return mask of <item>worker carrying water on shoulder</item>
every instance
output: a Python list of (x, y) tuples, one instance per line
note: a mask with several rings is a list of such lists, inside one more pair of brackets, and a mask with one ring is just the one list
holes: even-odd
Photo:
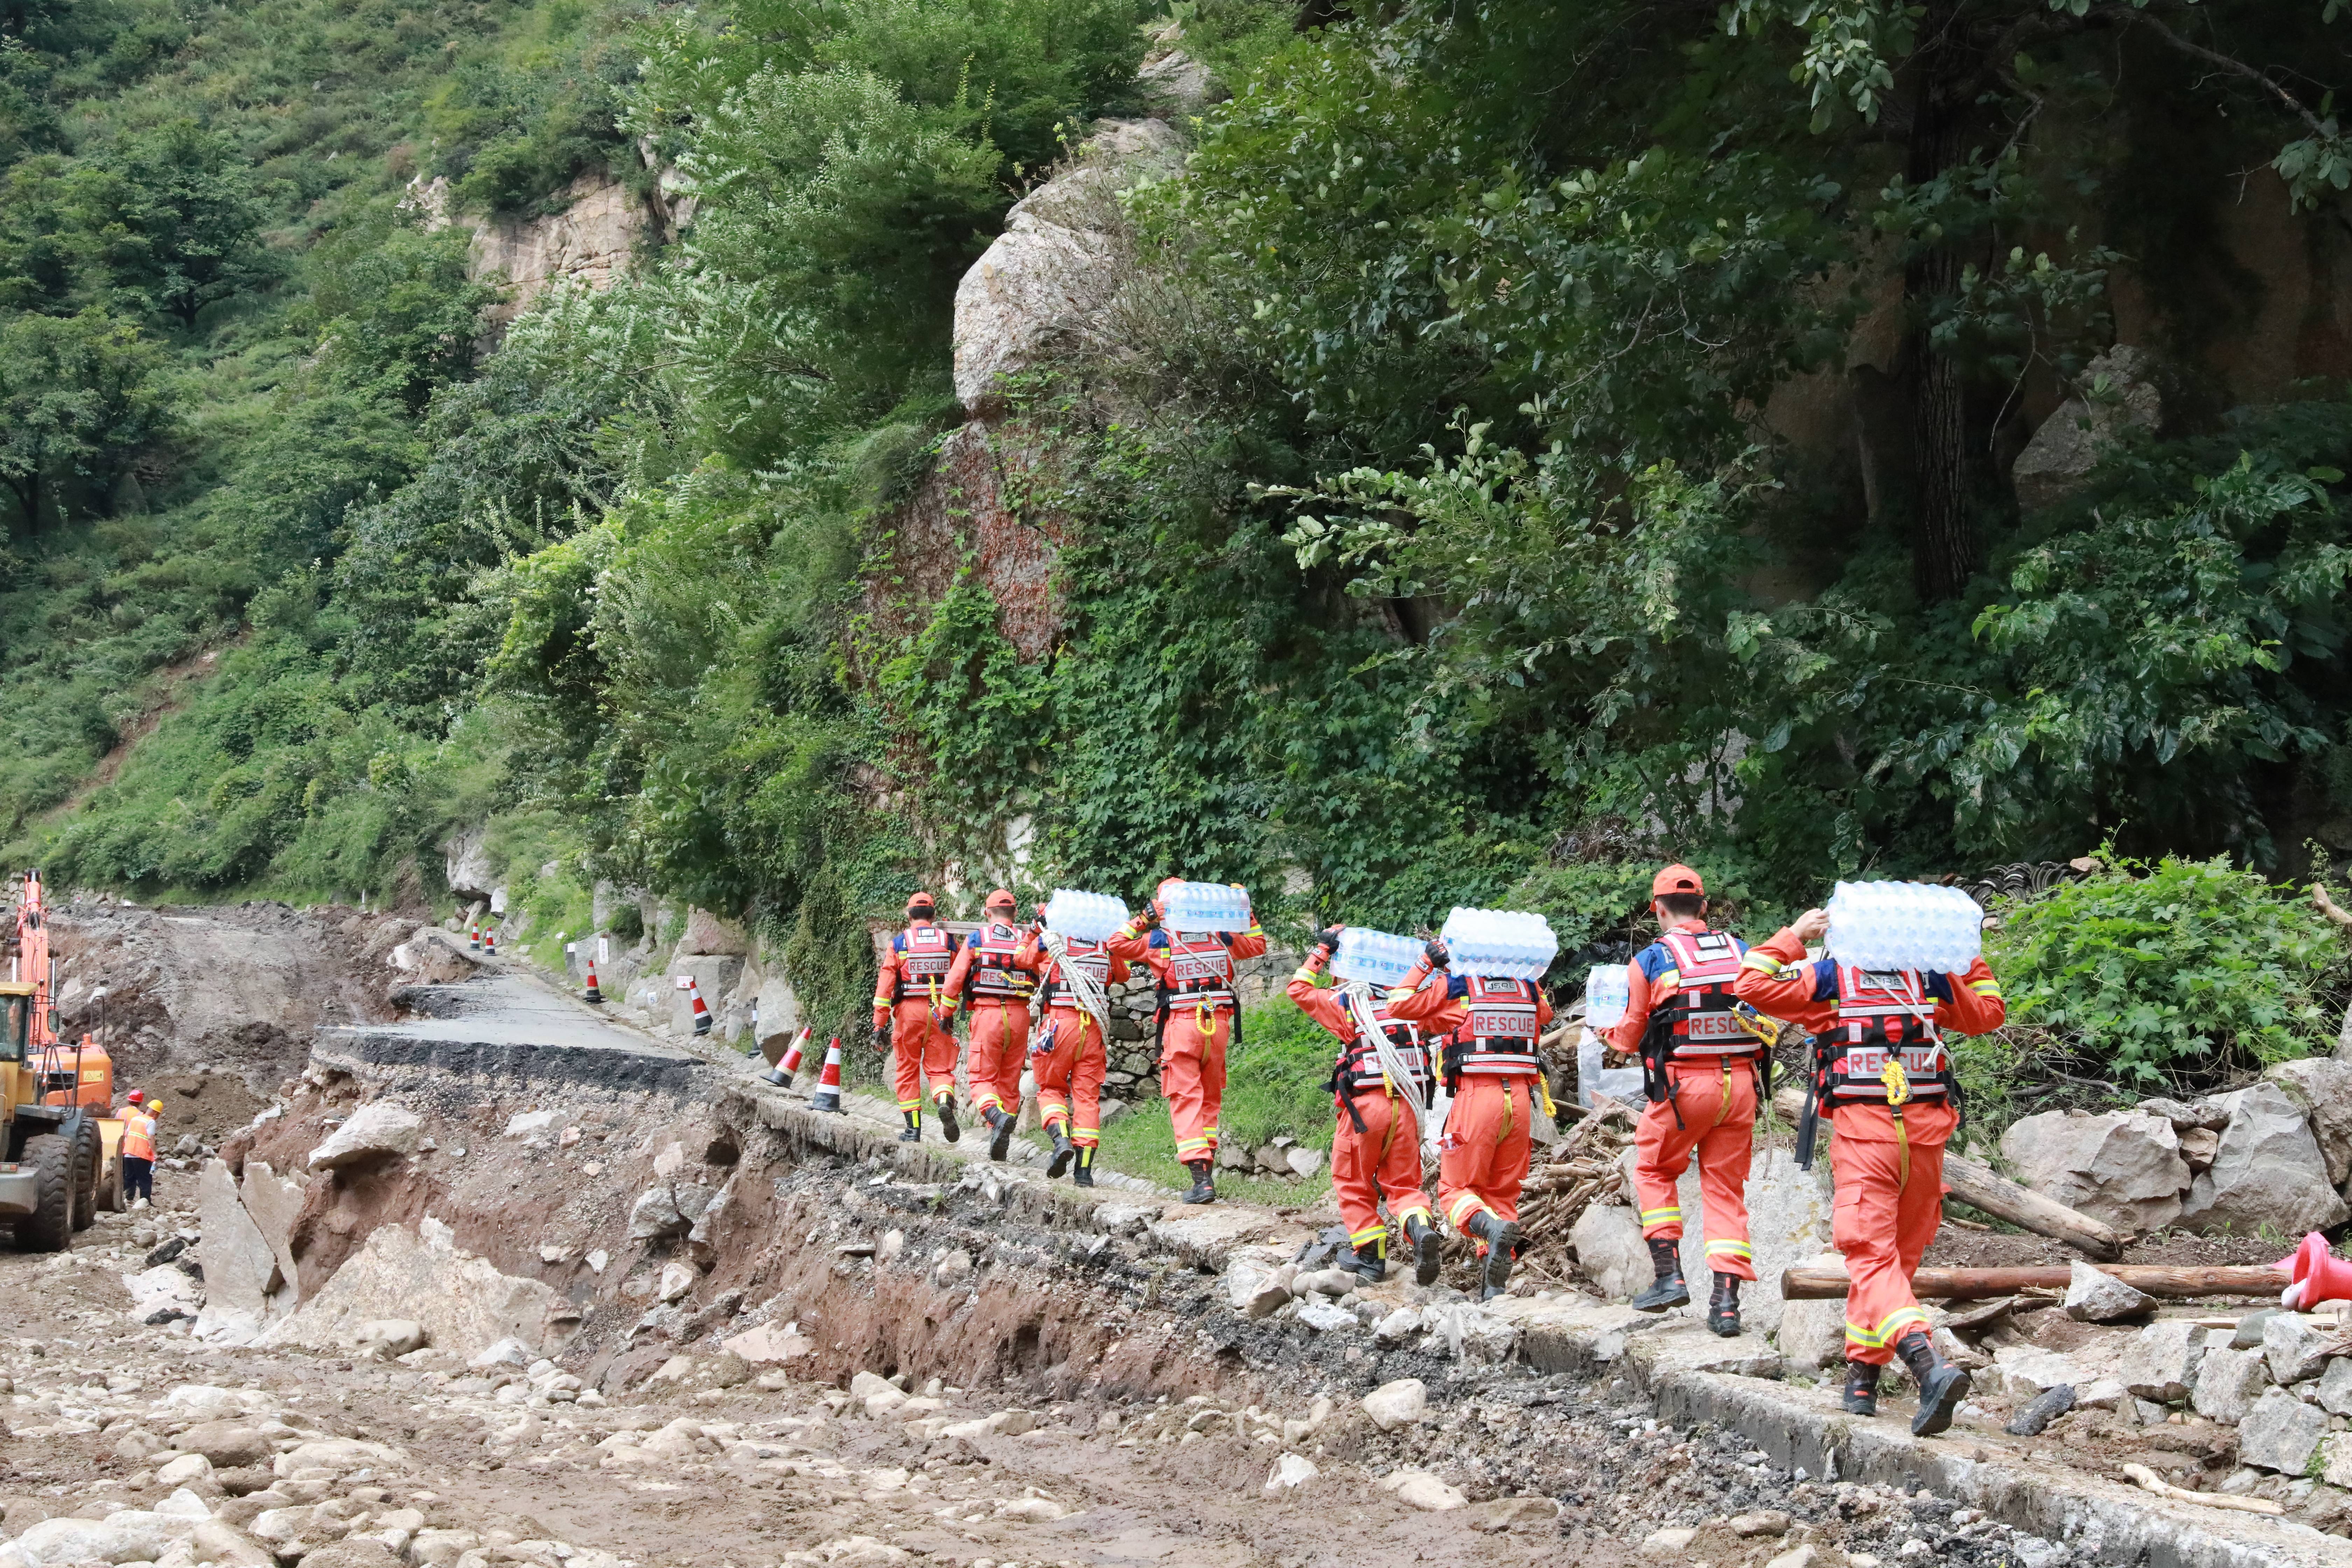
[(1238, 962), (1265, 954), (1267, 943), (1244, 889), (1167, 878), (1159, 884), (1150, 907), (1123, 926), (1108, 945), (1113, 957), (1147, 965), (1158, 980), (1156, 1016), (1163, 1090), (1169, 1102), (1178, 1158), (1192, 1174), (1192, 1185), (1181, 1199), (1185, 1204), (1213, 1203), (1216, 1194), (1213, 1174), (1230, 1047), (1236, 1041), (1240, 1009), (1234, 987)]
[(1641, 1059), (1648, 1104), (1637, 1125), (1634, 1180), (1642, 1232), (1651, 1254), (1655, 1279), (1630, 1303), (1640, 1311), (1663, 1311), (1690, 1301), (1680, 1259), (1685, 1226), (1677, 1186), (1695, 1154), (1699, 1171), (1705, 1257), (1714, 1280), (1706, 1323), (1717, 1335), (1735, 1336), (1740, 1330), (1739, 1287), (1756, 1279), (1744, 1191), (1751, 1166), (1753, 1127), (1769, 1068), (1761, 1042), (1735, 1011), (1734, 988), (1747, 948), (1736, 936), (1709, 928), (1704, 882), (1696, 870), (1678, 863), (1663, 868), (1653, 879), (1651, 908), (1659, 923), (1660, 938), (1634, 954), (1628, 966), (1628, 1002), (1623, 1018), (1608, 1037), (1612, 1049)]
[(1533, 1116), (1552, 1110), (1541, 1073), (1538, 1042), (1553, 1017), (1551, 1005), (1539, 985), (1528, 979), (1445, 973), (1451, 958), (1444, 940), (1431, 940), (1422, 959), (1388, 994), (1388, 1016), (1420, 1026), (1442, 1049), (1440, 1072), (1452, 1098), (1440, 1146), (1439, 1205), (1454, 1228), (1473, 1240), (1480, 1260), (1482, 1300), (1503, 1295), (1521, 1245), (1517, 1209), (1531, 1155)]
[[(1829, 1118), (1835, 1203), (1832, 1240), (1844, 1258), (1849, 1279), (1845, 1330), (1848, 1374), (1842, 1403), (1849, 1413), (1875, 1415), (1880, 1370), (1899, 1355), (1920, 1386), (1912, 1432), (1922, 1436), (1947, 1430), (1970, 1386), (1969, 1373), (1940, 1357), (1910, 1283), (1940, 1223), (1944, 1147), (1959, 1122), (1958, 1088), (1944, 1031), (1981, 1035), (2001, 1026), (2006, 1012), (1999, 984), (1979, 953), (1957, 973), (1862, 965), (1807, 954), (1830, 933), (1830, 914), (1817, 908), (1746, 954), (1734, 992), (1742, 1002), (1817, 1037), (1810, 1068), (1811, 1103)], [(1800, 1131), (1800, 1160), (1810, 1159), (1805, 1135)]]
[(1322, 971), (1342, 944), (1342, 927), (1325, 929), (1287, 985), (1291, 1000), (1340, 1042), (1329, 1087), (1338, 1114), (1330, 1165), (1334, 1194), (1349, 1235), (1356, 1273), (1369, 1284), (1385, 1278), (1388, 1230), (1379, 1210), (1383, 1197), (1413, 1254), (1416, 1283), (1429, 1287), (1438, 1278), (1440, 1240), (1422, 1183), (1422, 1112), (1433, 1097), (1433, 1073), (1420, 1027), (1392, 1018), (1385, 998), (1320, 984)]
[(892, 936), (880, 965), (873, 1005), (874, 1047), (894, 1049), (897, 1100), (905, 1123), (899, 1142), (919, 1142), (926, 1089), (939, 1111), (943, 1136), (951, 1143), (961, 1137), (954, 1107), (957, 1047), (951, 1026), (956, 1002), (948, 982), (960, 946), (957, 938), (936, 921), (936, 905), (928, 892), (918, 890), (907, 901), (905, 929)]
[[(1040, 908), (1040, 918), (1019, 951), (1040, 976), (1037, 1002), (1039, 1023), (1028, 1058), (1035, 1081), (1042, 1126), (1053, 1142), (1046, 1175), (1054, 1179), (1070, 1172), (1076, 1185), (1093, 1187), (1095, 1163), (1100, 1142), (1100, 1100), (1108, 1068), (1108, 986), (1129, 981), (1129, 964), (1112, 954), (1108, 943), (1048, 931)], [(991, 1157), (1001, 1158), (1009, 1147), (1011, 1121), (1000, 1127)]]
[(1016, 923), (1017, 902), (1009, 889), (992, 890), (985, 904), (983, 923), (963, 940), (949, 971), (947, 990), (951, 1000), (964, 1004), (969, 1020), (969, 1078), (973, 1105), (992, 1131), (991, 1159), (1004, 1159), (1018, 1120), (1021, 1100), (1020, 1084), (1031, 1031), (1031, 1001), (1036, 987), (1040, 961), (1030, 942), (1034, 933)]

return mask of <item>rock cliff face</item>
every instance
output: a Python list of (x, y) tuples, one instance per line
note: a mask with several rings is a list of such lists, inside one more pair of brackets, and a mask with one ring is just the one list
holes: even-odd
[(496, 277), (510, 285), (509, 296), (491, 314), (500, 329), (553, 285), (572, 282), (602, 290), (625, 270), (644, 243), (673, 235), (690, 216), (690, 201), (674, 201), (662, 193), (644, 196), (599, 172), (579, 176), (565, 189), (563, 210), (537, 217), (485, 219), (450, 213), (446, 179), (413, 182), (405, 203), (424, 215), (429, 228), (462, 222), (472, 233), (468, 274), (478, 280)]

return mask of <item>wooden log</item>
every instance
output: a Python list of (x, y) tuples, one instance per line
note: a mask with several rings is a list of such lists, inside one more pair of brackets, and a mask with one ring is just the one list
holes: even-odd
[[(2122, 1256), (2122, 1237), (2109, 1226), (2023, 1186), (1947, 1148), (1942, 1170), (1949, 1195), (1996, 1217), (2072, 1246), (2095, 1261), (2108, 1262)], [(1793, 1122), (1801, 1116), (1805, 1096), (1801, 1089), (1783, 1088), (1774, 1095), (1774, 1110)]]
[[(2176, 1267), (2147, 1265), (2111, 1265), (2101, 1271), (2151, 1296), (2183, 1300), (2211, 1296), (2275, 1297), (2290, 1282), (2288, 1270), (2274, 1267)], [(1921, 1268), (1911, 1281), (1914, 1293), (1922, 1299), (1979, 1300), (2010, 1295), (2033, 1289), (2063, 1290), (2068, 1284), (2071, 1269), (2056, 1267), (1958, 1268)], [(1847, 1294), (1849, 1280), (1843, 1268), (1797, 1267), (1783, 1271), (1780, 1289), (1784, 1300), (1840, 1300)]]

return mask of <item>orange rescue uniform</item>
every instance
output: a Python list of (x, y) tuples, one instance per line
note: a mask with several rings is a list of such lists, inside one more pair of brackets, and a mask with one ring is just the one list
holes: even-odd
[(1010, 923), (992, 919), (965, 937), (951, 963), (946, 986), (950, 998), (968, 1005), (971, 1103), (977, 1111), (1000, 1109), (1017, 1115), (1020, 1108), (1020, 1080), (1031, 1027), (1030, 998), (1037, 981), (1038, 963), (1030, 936)]
[(952, 1097), (958, 1048), (950, 1029), (956, 1004), (947, 984), (958, 946), (957, 939), (931, 919), (916, 918), (891, 939), (879, 971), (873, 1005), (874, 1027), (891, 1026), (897, 1095), (899, 1111), (919, 1121), (927, 1092), (941, 1100)]
[[(1957, 1108), (1944, 1100), (1914, 1100), (1895, 1117), (1881, 1093), (1879, 1098), (1822, 1102), (1832, 1132), (1832, 1243), (1844, 1257), (1851, 1282), (1846, 1309), (1846, 1359), (1874, 1366), (1888, 1364), (1903, 1334), (1929, 1326), (1910, 1283), (1940, 1222), (1944, 1146), (1958, 1121)], [(1833, 1049), (1852, 1020), (1851, 982), (1830, 959), (1807, 962), (1803, 942), (1785, 929), (1748, 953), (1735, 993), (1759, 1011), (1807, 1029)], [(1998, 983), (1981, 956), (1962, 974), (1915, 976), (1919, 1004), (1937, 1030), (1979, 1035), (2001, 1026), (2006, 1011)]]
[[(1059, 1125), (1079, 1148), (1097, 1147), (1100, 1138), (1100, 1094), (1107, 1069), (1107, 1042), (1100, 1021), (1079, 1006), (1058, 962), (1045, 950), (1043, 931), (1034, 931), (1021, 948), (1041, 977), (1041, 994), (1046, 999), (1030, 1067), (1036, 1079), (1041, 1121), (1049, 1132)], [(1064, 943), (1070, 965), (1086, 967), (1099, 984), (1124, 984), (1129, 977), (1129, 963), (1110, 952), (1107, 944), (1070, 941)]]
[[(1412, 1100), (1382, 1075), (1377, 1056), (1360, 1041), (1360, 1025), (1340, 992), (1317, 984), (1328, 950), (1318, 944), (1289, 982), (1287, 992), (1294, 1004), (1339, 1039), (1342, 1047), (1333, 1080), (1338, 1114), (1330, 1163), (1334, 1193), (1353, 1248), (1360, 1250), (1383, 1242), (1387, 1232), (1378, 1207), (1385, 1196), (1391, 1217), (1401, 1225), (1411, 1215), (1430, 1216), (1431, 1204), (1422, 1186), (1421, 1129)], [(1397, 1042), (1409, 1068), (1421, 1068), (1412, 1092), (1425, 1100), (1430, 1085), (1425, 1052), (1416, 1029)], [(1379, 1004), (1375, 1016), (1385, 1016), (1385, 1004)], [(1391, 1029), (1392, 1041), (1406, 1029)]]
[(1232, 988), (1235, 963), (1265, 954), (1268, 944), (1254, 916), (1250, 930), (1242, 933), (1171, 932), (1161, 928), (1139, 932), (1131, 921), (1107, 945), (1115, 958), (1149, 966), (1160, 984), (1160, 1073), (1163, 1092), (1170, 1105), (1179, 1162), (1189, 1164), (1213, 1159), (1219, 1142), (1219, 1121), (1236, 1006)]
[[(1553, 1016), (1550, 1005), (1538, 985), (1449, 974), (1430, 984), (1430, 964), (1424, 959), (1387, 996), (1390, 1017), (1422, 1026), (1430, 1042), (1446, 1047), (1445, 1074), (1453, 1096), (1441, 1144), (1439, 1205), (1457, 1231), (1468, 1236), (1470, 1220), (1479, 1212), (1491, 1213), (1500, 1223), (1514, 1224), (1530, 1155), (1532, 1119), (1540, 1101), (1536, 1042)], [(1467, 1032), (1475, 1015), (1508, 1014), (1503, 1026), (1519, 1029), (1517, 1015), (1522, 1008), (1531, 1021), (1521, 1035), (1480, 1037)], [(1476, 1049), (1476, 1041), (1508, 1038), (1513, 1048), (1500, 1052)], [(1484, 1238), (1474, 1238), (1480, 1257), (1487, 1250)]]
[[(1648, 1105), (1637, 1124), (1634, 1183), (1643, 1237), (1679, 1240), (1685, 1232), (1677, 1185), (1695, 1153), (1698, 1162), (1706, 1266), (1710, 1270), (1752, 1281), (1755, 1278), (1744, 1190), (1752, 1165), (1752, 1131), (1758, 1108), (1756, 1044), (1752, 1037), (1710, 1045), (1702, 1037), (1679, 1049), (1665, 1064), (1669, 1099)], [(1720, 969), (1725, 984), (1734, 978), (1746, 948), (1736, 938), (1710, 931), (1703, 919), (1678, 921), (1662, 939), (1639, 952), (1628, 964), (1628, 1005), (1623, 1019), (1609, 1035), (1610, 1047), (1629, 1057), (1639, 1054), (1654, 1012), (1681, 996), (1684, 963), (1692, 960), (1707, 974)], [(1704, 1058), (1690, 1054), (1691, 1046), (1720, 1053)], [(1705, 953), (1696, 944), (1711, 936)]]

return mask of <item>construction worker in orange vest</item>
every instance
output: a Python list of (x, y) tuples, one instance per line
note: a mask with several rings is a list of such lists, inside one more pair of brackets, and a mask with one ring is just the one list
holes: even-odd
[(1331, 1154), (1332, 1188), (1353, 1247), (1355, 1271), (1369, 1284), (1385, 1279), (1388, 1231), (1379, 1211), (1383, 1195), (1414, 1256), (1417, 1284), (1433, 1285), (1438, 1278), (1440, 1240), (1423, 1185), (1421, 1108), (1433, 1097), (1433, 1075), (1419, 1028), (1391, 1019), (1385, 998), (1365, 1004), (1405, 1079), (1397, 1082), (1343, 991), (1320, 984), (1321, 972), (1340, 942), (1341, 927), (1326, 929), (1286, 987), (1292, 1001), (1340, 1042), (1330, 1084), (1339, 1113)]
[(1677, 1184), (1696, 1152), (1699, 1168), (1706, 1256), (1713, 1279), (1706, 1327), (1726, 1338), (1739, 1332), (1739, 1285), (1755, 1278), (1744, 1190), (1751, 1166), (1753, 1125), (1762, 1096), (1763, 1045), (1735, 1012), (1734, 987), (1747, 947), (1736, 937), (1708, 929), (1704, 882), (1694, 868), (1675, 863), (1654, 877), (1652, 904), (1662, 935), (1633, 956), (1628, 966), (1628, 1006), (1608, 1043), (1619, 1053), (1642, 1058), (1649, 1104), (1637, 1125), (1634, 1183), (1643, 1233), (1652, 1256), (1656, 1279), (1631, 1302), (1640, 1311), (1660, 1311), (1689, 1302), (1679, 1256), (1684, 1226)]
[(129, 1093), (119, 1149), (122, 1165), (122, 1188), (124, 1200), (133, 1207), (152, 1204), (153, 1166), (156, 1157), (156, 1121), (146, 1104), (143, 1091), (134, 1089)]
[(1037, 983), (1038, 961), (1028, 946), (1030, 933), (1015, 925), (1017, 903), (1010, 890), (1000, 888), (988, 896), (982, 925), (964, 938), (950, 969), (947, 989), (951, 998), (964, 1005), (968, 1017), (969, 1065), (972, 1103), (992, 1131), (990, 1158), (1004, 1160), (1018, 1122), (1021, 1078), (1031, 1029), (1030, 1001)]
[(1267, 943), (1253, 912), (1246, 932), (1180, 932), (1156, 929), (1166, 911), (1167, 889), (1182, 879), (1170, 877), (1161, 882), (1149, 909), (1125, 924), (1108, 945), (1113, 956), (1149, 966), (1159, 982), (1156, 1018), (1159, 1032), (1162, 1090), (1169, 1100), (1179, 1160), (1192, 1173), (1193, 1184), (1181, 1200), (1188, 1205), (1214, 1201), (1213, 1172), (1228, 1051), (1239, 1019), (1234, 987), (1237, 962), (1264, 954)]
[(1038, 968), (1040, 1025), (1029, 1061), (1035, 1078), (1042, 1124), (1054, 1142), (1046, 1174), (1055, 1179), (1074, 1168), (1074, 1184), (1091, 1187), (1100, 1133), (1100, 1095), (1108, 1067), (1108, 985), (1129, 980), (1129, 963), (1112, 953), (1108, 943), (1065, 938), (1045, 931), (1041, 918), (1021, 951)]
[(1472, 1238), (1481, 1259), (1482, 1300), (1504, 1294), (1519, 1248), (1518, 1200), (1530, 1161), (1533, 1115), (1552, 1110), (1538, 1053), (1541, 1031), (1552, 1020), (1551, 1004), (1536, 983), (1517, 979), (1448, 974), (1441, 981), (1424, 984), (1450, 961), (1443, 942), (1428, 942), (1423, 958), (1387, 996), (1390, 1018), (1423, 1026), (1426, 1037), (1443, 1046), (1442, 1075), (1452, 1099), (1441, 1143), (1439, 1205), (1457, 1231)]
[(1847, 1267), (1845, 1410), (1874, 1415), (1880, 1370), (1899, 1355), (1920, 1385), (1913, 1434), (1932, 1435), (1947, 1429), (1971, 1384), (1969, 1373), (1940, 1357), (1910, 1282), (1941, 1221), (1943, 1150), (1958, 1120), (1958, 1090), (1943, 1030), (1979, 1035), (2001, 1026), (2006, 1015), (1999, 984), (1980, 955), (1962, 974), (1863, 970), (1806, 954), (1828, 931), (1827, 913), (1814, 909), (1746, 955), (1735, 994), (1759, 1012), (1810, 1031), (1817, 1037), (1811, 1082), (1814, 1101), (1829, 1116), (1834, 1204), (1832, 1238)]
[(892, 937), (879, 970), (873, 1006), (874, 1044), (877, 1050), (895, 1046), (895, 1075), (898, 1107), (906, 1122), (899, 1142), (919, 1142), (926, 1086), (939, 1112), (943, 1135), (951, 1144), (960, 1139), (954, 1100), (957, 1047), (951, 1026), (956, 1003), (948, 983), (959, 946), (956, 937), (936, 922), (936, 908), (929, 893), (919, 890), (910, 896), (906, 908), (907, 926)]

